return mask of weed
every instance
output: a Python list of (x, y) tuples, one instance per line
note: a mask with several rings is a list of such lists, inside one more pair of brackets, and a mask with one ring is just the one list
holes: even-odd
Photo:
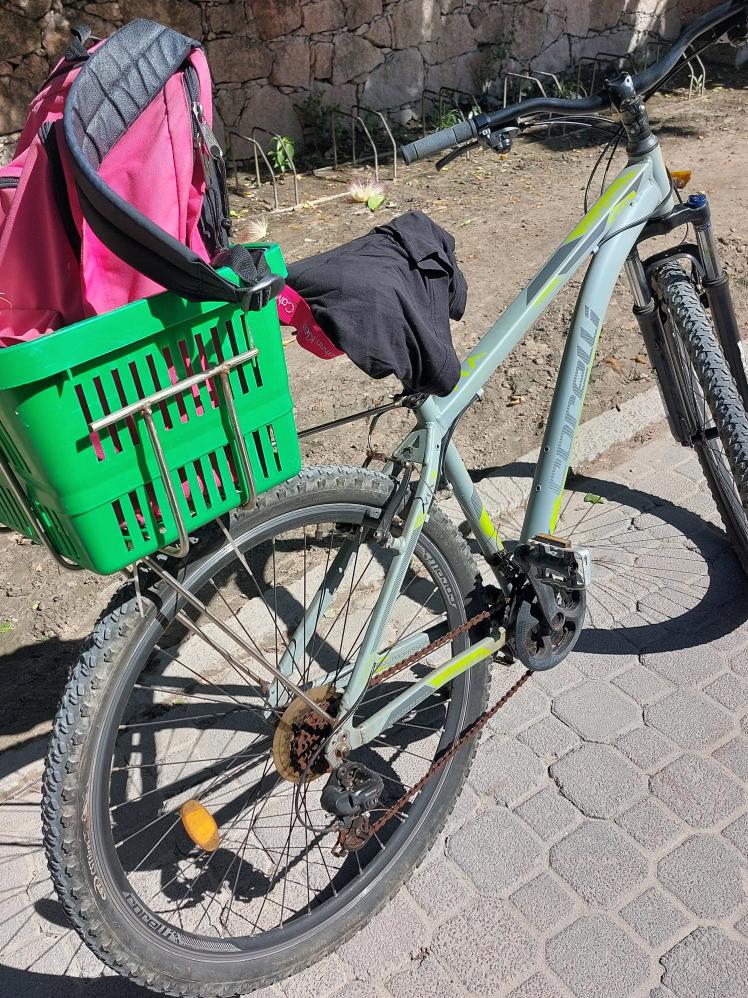
[(275, 170), (280, 173), (283, 174), (291, 170), (293, 162), (295, 147), (293, 139), (288, 136), (279, 136), (273, 138), (272, 142), (268, 151), (268, 156)]

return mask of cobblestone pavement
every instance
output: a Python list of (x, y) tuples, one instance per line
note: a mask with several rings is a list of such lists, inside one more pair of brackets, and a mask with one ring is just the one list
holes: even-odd
[[(611, 469), (596, 467), (564, 510), (563, 523), (593, 550), (597, 579), (589, 600), (589, 625), (576, 651), (557, 670), (535, 676), (486, 730), (469, 780), (446, 831), (412, 880), (360, 934), (320, 964), (261, 995), (265, 998), (404, 998), (435, 995), (606, 998), (741, 998), (748, 993), (748, 717), (748, 587), (721, 532), (715, 530), (716, 514), (693, 456), (662, 437), (623, 454)], [(40, 847), (38, 791), (30, 790), (2, 806), (0, 852), (0, 993), (35, 998), (137, 998), (144, 990), (101, 974), (100, 965), (68, 930), (49, 884)], [(504, 474), (482, 483), (494, 511), (513, 507), (522, 492), (521, 482)], [(37, 775), (8, 752), (0, 760), (5, 792)], [(497, 671), (494, 682), (497, 695), (511, 683), (516, 669)]]

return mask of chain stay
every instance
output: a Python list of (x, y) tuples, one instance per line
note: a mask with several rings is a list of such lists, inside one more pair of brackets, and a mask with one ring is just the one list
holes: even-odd
[(433, 652), (456, 638), (491, 616), (491, 610), (484, 610), (479, 613), (469, 620), (424, 647), (405, 659), (397, 663), (374, 678), (370, 684), (370, 688), (378, 685), (402, 671), (416, 664)]
[[(408, 802), (420, 792), (430, 779), (439, 773), (451, 760), (519, 690), (532, 674), (529, 670), (522, 674), (507, 692), (490, 708), (483, 712), (413, 786), (372, 825), (357, 826), (355, 834), (351, 834), (352, 828), (341, 827), (335, 849), (340, 854), (346, 851), (356, 851), (372, 836), (377, 834)], [(441, 637), (375, 677), (370, 685), (374, 687), (419, 662), (430, 654), (490, 617), (492, 610), (484, 610)]]
[(430, 768), (419, 781), (415, 784), (375, 822), (368, 828), (368, 837), (376, 834), (414, 797), (419, 793), (431, 778), (440, 772), (463, 747), (472, 738), (481, 730), (484, 726), (519, 690), (533, 673), (529, 670), (524, 672), (506, 693), (490, 708), (483, 712)]

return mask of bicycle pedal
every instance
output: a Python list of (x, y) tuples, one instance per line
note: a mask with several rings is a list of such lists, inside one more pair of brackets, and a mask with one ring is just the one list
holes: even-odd
[(533, 580), (546, 582), (555, 587), (578, 589), (587, 589), (592, 582), (592, 564), (589, 550), (585, 547), (574, 547), (570, 539), (551, 534), (538, 534), (515, 551), (515, 561)]
[(572, 546), (571, 541), (567, 538), (557, 535), (549, 533), (547, 534), (542, 533), (534, 536), (533, 540), (543, 544), (547, 544), (557, 548), (570, 549)]

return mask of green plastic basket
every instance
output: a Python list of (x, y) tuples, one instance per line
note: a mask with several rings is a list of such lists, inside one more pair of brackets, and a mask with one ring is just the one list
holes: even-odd
[[(166, 292), (0, 352), (0, 452), (16, 483), (0, 474), (0, 522), (38, 540), (34, 522), (17, 498), (19, 486), (49, 544), (63, 559), (102, 574), (110, 574), (164, 547), (175, 545), (188, 533), (296, 474), (302, 466), (275, 301), (260, 311), (245, 313), (232, 304), (191, 303)], [(264, 247), (270, 270), (285, 277), (286, 269), (277, 244)], [(239, 281), (229, 269), (223, 276)]]

